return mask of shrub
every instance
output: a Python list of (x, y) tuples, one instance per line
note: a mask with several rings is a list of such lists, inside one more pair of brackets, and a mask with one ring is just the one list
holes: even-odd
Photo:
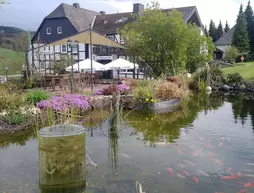
[(167, 77), (167, 81), (173, 83), (177, 84), (180, 88), (182, 84), (182, 81), (180, 77), (173, 76), (171, 77)]
[(27, 103), (32, 105), (36, 105), (39, 102), (43, 100), (47, 100), (49, 98), (49, 94), (46, 92), (42, 90), (34, 90), (29, 92), (28, 91), (26, 98)]
[(181, 87), (179, 89), (179, 85), (175, 83), (169, 82), (164, 82), (164, 83), (156, 85), (155, 89), (156, 97), (157, 98), (161, 100), (175, 99), (179, 99), (188, 97), (189, 93), (189, 90)]
[(111, 95), (115, 92), (120, 92), (122, 94), (126, 94), (130, 91), (130, 87), (128, 85), (124, 84), (117, 85), (113, 84), (114, 85), (110, 85), (109, 87), (104, 88), (100, 90), (96, 90), (92, 95), (94, 96), (99, 95)]
[(134, 79), (127, 78), (129, 79), (125, 78), (127, 79), (122, 79), (122, 84), (125, 84), (132, 88), (134, 88), (138, 86), (140, 82), (140, 80)]
[(25, 122), (26, 120), (26, 116), (20, 113), (11, 113), (6, 117), (5, 122), (8, 123), (10, 125), (17, 125)]
[(154, 92), (152, 92), (152, 88), (148, 86), (146, 87), (140, 86), (136, 88), (135, 92), (135, 96), (134, 98), (136, 102), (136, 104), (139, 108), (148, 109), (152, 106), (152, 104), (156, 102), (156, 98), (155, 97)]
[(9, 90), (5, 88), (1, 88), (0, 91), (0, 108), (1, 110), (8, 109), (18, 109), (20, 107), (25, 105), (25, 98), (23, 93), (15, 92), (10, 92)]
[(238, 51), (236, 47), (232, 46), (228, 46), (225, 51), (225, 57), (224, 57), (226, 61), (231, 62), (229, 63), (234, 63), (238, 55)]
[(237, 84), (242, 82), (243, 81), (243, 77), (238, 73), (234, 73), (232, 74), (228, 74), (226, 78), (227, 79), (227, 83), (230, 84)]

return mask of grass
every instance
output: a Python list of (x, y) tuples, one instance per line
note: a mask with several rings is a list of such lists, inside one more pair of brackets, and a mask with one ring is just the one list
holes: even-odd
[(25, 54), (22, 52), (15, 51), (6, 49), (4, 48), (0, 48), (0, 75), (5, 75), (5, 67), (8, 66), (8, 75), (16, 74), (20, 74), (22, 69), (22, 65), (25, 64)]
[(234, 73), (238, 73), (242, 76), (244, 80), (247, 80), (254, 79), (254, 62), (247, 62), (245, 63), (238, 63), (233, 66), (222, 68), (222, 69), (225, 74)]

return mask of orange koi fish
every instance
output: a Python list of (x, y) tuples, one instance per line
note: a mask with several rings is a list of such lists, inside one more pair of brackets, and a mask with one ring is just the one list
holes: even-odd
[(177, 147), (177, 150), (180, 155), (182, 155), (182, 149), (179, 147)]
[(209, 175), (208, 174), (204, 172), (199, 170), (198, 172), (203, 175), (208, 177)]
[(250, 188), (254, 187), (254, 183), (250, 182), (247, 183), (246, 184), (245, 182), (244, 187), (249, 188)]
[(208, 153), (211, 158), (215, 158), (216, 156), (214, 153), (210, 152), (208, 152)]
[(197, 183), (199, 183), (199, 181), (197, 177), (193, 176), (193, 180)]
[(196, 166), (196, 164), (192, 162), (185, 160), (183, 160), (184, 162), (190, 165), (195, 166)]
[(172, 176), (174, 176), (173, 170), (170, 168), (168, 168), (168, 173)]
[(220, 142), (219, 146), (222, 147), (223, 146), (223, 142)]
[(201, 149), (191, 153), (193, 154), (191, 155), (195, 156), (199, 156), (203, 149), (201, 147)]
[(187, 171), (186, 172), (183, 168), (182, 171), (186, 176), (190, 176), (190, 175)]
[(222, 165), (222, 162), (220, 160), (214, 159), (215, 163), (219, 164), (217, 165)]
[(221, 179), (224, 180), (231, 180), (236, 179), (241, 177), (241, 173), (239, 172), (235, 175), (225, 176), (221, 176)]
[(233, 169), (232, 168), (228, 168), (224, 171), (229, 172)]
[(243, 189), (238, 192), (239, 193), (246, 193), (247, 191), (247, 189)]
[(226, 139), (224, 138), (220, 138), (221, 141), (224, 141)]

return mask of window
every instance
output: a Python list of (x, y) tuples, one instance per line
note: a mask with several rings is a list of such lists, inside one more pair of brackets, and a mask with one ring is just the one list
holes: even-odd
[(62, 52), (65, 53), (67, 52), (67, 46), (66, 45), (62, 45)]
[(51, 47), (49, 45), (48, 49), (50, 52)]
[(46, 31), (47, 35), (50, 35), (51, 33), (51, 28), (47, 28)]
[(115, 35), (107, 35), (107, 38), (113, 41), (115, 41)]
[(62, 34), (62, 27), (57, 27), (57, 34)]

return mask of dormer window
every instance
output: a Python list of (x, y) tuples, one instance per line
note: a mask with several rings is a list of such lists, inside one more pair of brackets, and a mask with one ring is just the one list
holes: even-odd
[(46, 31), (47, 35), (50, 35), (51, 33), (51, 28), (47, 28)]
[(62, 34), (62, 27), (57, 27), (57, 34)]

